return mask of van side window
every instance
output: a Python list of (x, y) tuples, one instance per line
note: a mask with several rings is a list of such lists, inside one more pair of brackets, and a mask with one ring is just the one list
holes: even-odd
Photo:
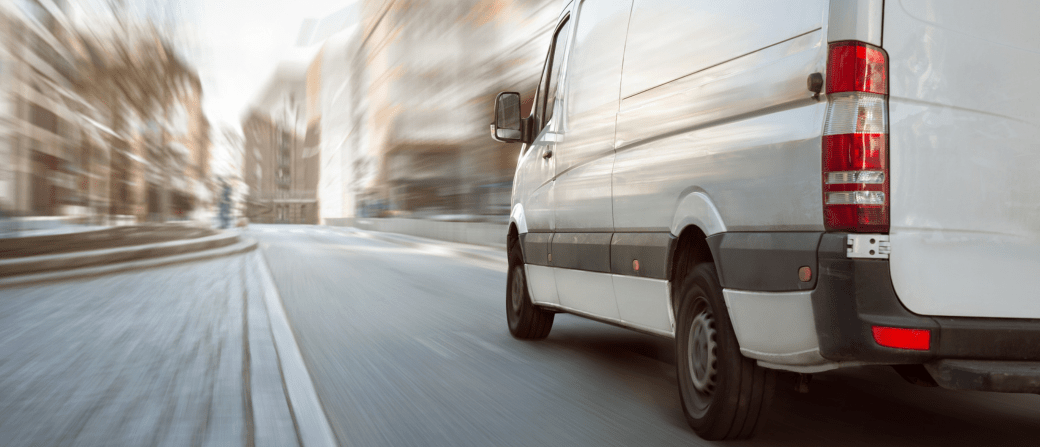
[(564, 53), (568, 43), (570, 23), (569, 20), (565, 20), (564, 24), (559, 28), (554, 39), (553, 52), (549, 65), (550, 69), (546, 72), (549, 74), (547, 93), (545, 97), (545, 117), (542, 121), (543, 125), (548, 122), (552, 118), (558, 84), (558, 80), (563, 62)]
[(549, 76), (548, 74), (551, 67), (551, 61), (553, 48), (550, 46), (549, 52), (546, 56), (545, 63), (543, 67), (543, 72), (540, 78), (534, 101), (532, 112), (532, 117), (535, 123), (534, 133), (537, 134), (541, 131), (543, 121), (542, 119), (545, 115), (544, 107), (545, 103), (544, 99), (546, 94), (547, 83)]
[(557, 29), (550, 46), (538, 87), (532, 112), (536, 125), (535, 134), (539, 133), (552, 116), (553, 100), (547, 98), (555, 98), (556, 87), (555, 78), (558, 73), (554, 68), (562, 64), (563, 51), (566, 45), (569, 28), (569, 17), (567, 17)]

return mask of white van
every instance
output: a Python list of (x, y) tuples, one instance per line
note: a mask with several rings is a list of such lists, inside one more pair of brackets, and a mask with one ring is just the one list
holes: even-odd
[(556, 312), (566, 312), (676, 340), (679, 391), (688, 423), (705, 439), (746, 438), (759, 426), (775, 385), (777, 370), (806, 374), (863, 364), (891, 365), (911, 383), (958, 389), (1040, 393), (1040, 84), (1040, 33), (1036, 29), (1040, 3), (1032, 0), (969, 1), (965, 0), (573, 0), (564, 7), (552, 38), (531, 114), (523, 118), (518, 93), (500, 93), (491, 132), (497, 141), (524, 143), (515, 177), (508, 240), (510, 260), (507, 312), (510, 332), (519, 339), (546, 338)]

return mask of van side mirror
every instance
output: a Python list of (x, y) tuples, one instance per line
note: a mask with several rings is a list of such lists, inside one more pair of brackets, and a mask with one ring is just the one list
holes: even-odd
[(495, 119), (491, 126), (491, 133), (494, 140), (501, 142), (510, 143), (523, 142), (524, 138), (523, 127), (524, 121), (521, 117), (521, 105), (520, 94), (516, 92), (502, 92), (496, 97), (495, 104)]

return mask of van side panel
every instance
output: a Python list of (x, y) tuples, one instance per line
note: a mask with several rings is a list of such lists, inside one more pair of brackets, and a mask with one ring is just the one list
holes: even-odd
[(882, 38), (883, 0), (830, 0), (828, 27), (828, 42), (855, 40), (878, 46), (882, 46)]
[(884, 46), (889, 55), (890, 79), (891, 269), (893, 285), (902, 303), (912, 312), (929, 315), (1040, 319), (1040, 112), (1040, 34), (1036, 26), (1040, 3), (1033, 0), (982, 2), (963, 0), (889, 1), (885, 3)]
[(563, 90), (562, 110), (556, 112), (559, 117), (559, 138), (555, 151), (557, 180), (556, 185), (556, 228), (562, 232), (609, 232), (613, 230), (610, 177), (614, 159), (614, 135), (620, 96), (621, 70), (632, 0), (614, 0), (608, 1), (586, 0), (577, 5), (573, 43), (568, 58)]
[[(616, 231), (670, 231), (679, 202), (689, 193), (700, 192), (712, 200), (727, 231), (822, 231), (821, 139), (826, 102), (814, 99), (805, 84), (809, 74), (824, 71), (827, 47), (823, 28), (799, 35), (787, 36), (758, 51), (624, 99), (619, 112), (613, 182), (614, 218)], [(763, 27), (774, 22), (770, 8), (745, 18), (748, 22), (735, 29), (734, 39), (742, 36), (736, 29)], [(632, 43), (645, 37), (629, 37), (623, 80), (645, 69), (632, 64), (629, 56), (642, 50)], [(698, 41), (700, 34), (681, 34), (676, 40)], [(641, 31), (665, 38), (671, 34), (656, 30)], [(659, 63), (678, 65), (678, 59), (667, 59)], [(817, 2), (820, 9), (826, 9), (826, 2)]]
[(632, 17), (627, 51), (625, 57), (625, 73), (622, 85), (622, 98), (626, 97), (753, 52), (786, 39), (825, 27), (828, 0), (761, 0), (739, 1), (675, 0), (636, 0)]

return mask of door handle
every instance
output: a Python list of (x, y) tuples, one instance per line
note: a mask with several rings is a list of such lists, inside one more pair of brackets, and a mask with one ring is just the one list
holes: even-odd
[(548, 159), (552, 157), (553, 156), (553, 152), (551, 149), (547, 149), (543, 152), (543, 156), (542, 154), (543, 159)]

